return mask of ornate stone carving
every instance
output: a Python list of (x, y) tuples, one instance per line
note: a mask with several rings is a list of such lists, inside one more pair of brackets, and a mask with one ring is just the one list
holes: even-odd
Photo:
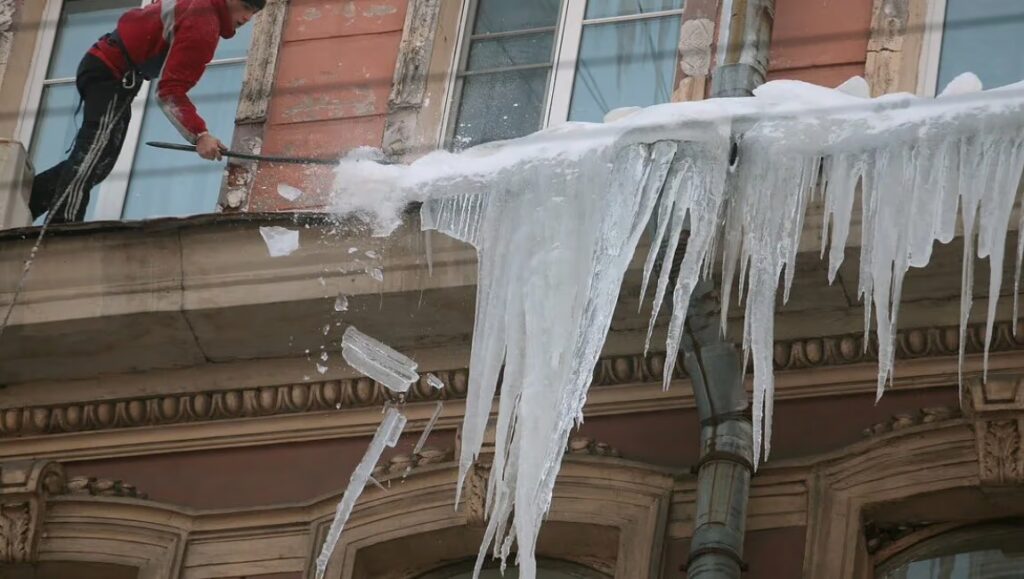
[(931, 523), (924, 522), (916, 523), (885, 523), (879, 524), (870, 521), (865, 524), (864, 530), (865, 536), (865, 543), (868, 553), (873, 555), (891, 544), (920, 530), (931, 525)]
[[(115, 400), (89, 401), (56, 405), (0, 409), (0, 437), (48, 434), (234, 419), (374, 406), (397, 399), (390, 391), (366, 377), (342, 380), (234, 389)], [(837, 336), (780, 341), (775, 344), (775, 370), (782, 371), (866, 363), (877, 360), (877, 340), (871, 336), (865, 351), (862, 333)], [(600, 360), (593, 371), (593, 387), (661, 382), (663, 375), (665, 354), (653, 353), (646, 356), (638, 354), (607, 357)], [(899, 332), (896, 338), (896, 358), (903, 359), (956, 356), (958, 351), (958, 329), (954, 327), (909, 329)], [(445, 384), (444, 390), (436, 391), (423, 379), (412, 387), (405, 398), (408, 403), (465, 398), (468, 384), (468, 369), (433, 371)], [(1024, 350), (1024, 332), (1015, 338), (1012, 323), (996, 323), (990, 352)], [(984, 325), (969, 326), (966, 336), (966, 351), (971, 354), (983, 352)], [(672, 370), (674, 378), (686, 378), (681, 359)]]
[(0, 85), (5, 75), (7, 65), (11, 52), (14, 35), (14, 22), (18, 4), (16, 0), (0, 0)]
[(0, 504), (0, 563), (22, 563), (30, 561), (31, 542), (30, 529), (32, 525), (31, 503), (27, 502), (18, 502), (14, 503)]
[(711, 47), (714, 36), (714, 23), (708, 19), (698, 18), (685, 21), (681, 28), (679, 51), (680, 58), (679, 63), (681, 71), (688, 76), (707, 76), (710, 70), (711, 58)]
[(65, 488), (63, 472), (59, 464), (47, 461), (13, 461), (0, 464), (0, 566), (5, 563), (34, 563), (42, 518), (47, 496), (61, 492)]
[(135, 498), (144, 499), (148, 498), (146, 494), (139, 491), (135, 486), (120, 480), (102, 479), (93, 477), (77, 476), (68, 479), (63, 494), (78, 495)]
[(922, 408), (915, 414), (899, 414), (884, 422), (878, 423), (863, 431), (864, 436), (872, 436), (900, 430), (919, 425), (960, 418), (963, 414), (959, 408), (948, 406)]
[(968, 381), (965, 404), (966, 411), (973, 420), (979, 464), (979, 476), (982, 484), (995, 486), (1024, 484), (1024, 452), (1021, 447), (1024, 436), (1024, 377), (1018, 374), (1004, 375), (989, 375), (987, 382), (977, 379)]
[(569, 454), (598, 456), (621, 457), (620, 452), (615, 448), (605, 443), (596, 441), (588, 437), (580, 436), (570, 438), (567, 451)]
[(463, 505), (460, 507), (464, 509), (467, 524), (471, 526), (484, 526), (486, 522), (486, 501), (488, 481), (488, 473), (490, 465), (480, 464), (474, 464), (469, 471), (462, 496)]
[(452, 449), (442, 449), (426, 446), (417, 454), (397, 454), (393, 456), (386, 462), (375, 467), (371, 475), (375, 478), (383, 478), (388, 476), (408, 474), (417, 468), (433, 464), (437, 464), (452, 461), (454, 454)]
[(995, 485), (1018, 484), (1024, 483), (1021, 461), (1021, 431), (1020, 420), (1003, 420), (981, 423), (977, 434), (979, 442), (979, 460), (981, 480), (986, 483)]

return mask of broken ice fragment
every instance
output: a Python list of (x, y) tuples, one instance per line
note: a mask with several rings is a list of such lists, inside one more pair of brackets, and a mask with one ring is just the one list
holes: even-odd
[(377, 479), (372, 476), (368, 477), (369, 482), (373, 484), (375, 486), (382, 491), (387, 492), (387, 490)]
[(282, 197), (289, 201), (294, 201), (300, 197), (303, 193), (301, 190), (292, 186), (283, 183), (279, 183), (277, 187), (277, 193)]
[(353, 326), (349, 326), (343, 335), (342, 352), (344, 359), (355, 369), (378, 382), (387, 388), (397, 393), (405, 393), (411, 385), (419, 379), (416, 362), (378, 341), (364, 334)]
[(348, 253), (351, 254), (352, 254), (358, 251), (358, 248), (356, 247), (351, 247), (348, 249)]
[(428, 373), (426, 377), (427, 384), (436, 390), (443, 390), (445, 386), (444, 382), (438, 378), (434, 373)]
[(367, 257), (371, 259), (378, 259), (380, 255), (376, 252), (372, 250), (368, 250), (363, 254)]
[(260, 233), (266, 243), (269, 255), (273, 257), (286, 256), (294, 252), (299, 246), (299, 234), (298, 230), (290, 230), (282, 227), (274, 226), (261, 226)]
[(338, 295), (334, 304), (334, 311), (339, 312), (347, 311), (348, 307), (348, 297), (344, 294), (338, 294)]
[(316, 368), (318, 373), (322, 375), (326, 373), (328, 369), (326, 366), (320, 364), (316, 364)]
[(327, 352), (323, 352), (320, 357), (322, 359), (320, 360), (327, 361), (329, 357), (329, 356)]
[(414, 455), (419, 453), (422, 449), (426, 442), (428, 437), (431, 432), (443, 409), (443, 402), (438, 400), (434, 411), (415, 446), (413, 452)]
[(394, 447), (406, 423), (406, 418), (392, 407), (383, 419), (363, 457), (352, 474), (348, 485), (336, 509), (335, 515), (320, 553), (316, 561), (316, 578), (321, 579), (324, 575), (328, 562), (339, 540), (343, 528), (353, 509), (358, 498), (366, 484), (385, 447)]
[(372, 268), (367, 270), (367, 272), (372, 278), (378, 282), (383, 282), (383, 271), (379, 268)]

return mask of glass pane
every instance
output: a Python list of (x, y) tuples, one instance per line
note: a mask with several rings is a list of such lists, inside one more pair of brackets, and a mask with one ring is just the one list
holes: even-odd
[(600, 122), (608, 111), (622, 106), (647, 106), (670, 101), (674, 81), (676, 56), (682, 16), (670, 16), (661, 18), (584, 26), (569, 116), (569, 120)]
[(987, 89), (1024, 80), (1024, 59), (1020, 54), (1020, 40), (1024, 35), (1024, 3), (1020, 0), (947, 0), (947, 12), (943, 35), (938, 80), (939, 93), (957, 75), (969, 71), (977, 74)]
[(556, 25), (562, 0), (479, 0), (473, 34), (479, 34), (529, 29)]
[(685, 0), (589, 0), (587, 4), (584, 19), (592, 19), (649, 13), (667, 10), (682, 9), (685, 5)]
[(540, 33), (527, 35), (484, 40), (472, 41), (468, 63), (468, 70), (479, 70), (501, 68), (518, 65), (545, 63), (550, 63), (552, 56), (552, 50), (554, 35), (550, 33)]
[[(66, 159), (81, 120), (81, 114), (75, 115), (75, 111), (79, 101), (78, 91), (72, 82), (46, 86), (42, 94), (40, 113), (34, 130), (30, 153), (30, 159), (37, 174)], [(91, 190), (86, 219), (92, 219), (95, 209), (99, 187)]]
[(251, 43), (252, 35), (256, 20), (254, 19), (247, 24), (236, 30), (235, 36), (230, 39), (220, 39), (214, 56), (214, 60), (246, 57)]
[[(151, 84), (150, 96), (146, 108), (123, 213), (124, 219), (136, 219), (209, 213), (214, 211), (219, 194), (225, 164), (203, 160), (193, 153), (165, 151), (146, 146), (147, 141), (181, 142), (182, 138), (160, 110), (153, 92), (156, 84)], [(243, 64), (210, 66), (199, 83), (189, 94), (207, 123), (211, 133), (227, 143), (233, 133), (235, 114), (243, 73)]]
[(540, 129), (549, 69), (545, 68), (477, 75), (465, 77), (452, 148), (459, 150), (478, 144), (491, 141), (519, 137)]
[(921, 543), (896, 556), (896, 560), (888, 562), (878, 575), (883, 579), (1008, 579), (1024, 577), (1024, 528), (1018, 526), (1005, 525), (986, 528), (969, 528), (944, 534)]
[(79, 63), (89, 47), (105, 34), (113, 31), (121, 14), (128, 9), (139, 6), (139, 0), (73, 0), (65, 2), (58, 31), (57, 32), (47, 78), (66, 78), (75, 76)]

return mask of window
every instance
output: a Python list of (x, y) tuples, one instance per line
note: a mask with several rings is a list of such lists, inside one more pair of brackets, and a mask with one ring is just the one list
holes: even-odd
[(977, 527), (949, 532), (924, 541), (899, 554), (880, 566), (876, 576), (885, 579), (1018, 579), (1024, 576), (1024, 524)]
[[(109, 178), (91, 192), (86, 219), (138, 219), (214, 212), (220, 188), (223, 166), (186, 153), (170, 153), (145, 146), (147, 140), (181, 142), (182, 138), (159, 109), (154, 96), (155, 83), (144, 83), (140, 95), (132, 105), (132, 118), (122, 152)], [(40, 49), (36, 56), (38, 67), (26, 104), (19, 137), (29, 145), (29, 154), (36, 171), (45, 170), (65, 158), (81, 120), (75, 76), (79, 62), (89, 47), (102, 35), (113, 30), (117, 20), (124, 11), (140, 5), (138, 0), (50, 0), (41, 30)], [(251, 24), (238, 30), (234, 38), (220, 41), (214, 58), (199, 83), (189, 94), (208, 123), (210, 132), (226, 142), (230, 141), (252, 29)]]
[[(608, 575), (578, 564), (560, 560), (543, 558), (538, 558), (537, 579), (608, 579)], [(432, 571), (424, 575), (420, 575), (417, 579), (472, 579), (475, 560), (469, 560)], [(518, 568), (510, 562), (503, 575), (498, 563), (493, 561), (486, 564), (479, 576), (480, 579), (515, 579), (519, 577)], [(515, 561), (513, 556), (509, 561)]]
[(516, 3), (505, 0), (467, 0), (464, 32), (454, 90), (449, 109), (448, 137), (451, 148), (462, 149), (485, 142), (517, 137), (567, 121), (600, 121), (608, 111), (625, 106), (647, 106), (670, 101), (673, 90), (684, 0), (524, 0)]
[(920, 75), (920, 93), (930, 95), (938, 93), (955, 77), (965, 72), (975, 72), (986, 88), (993, 88), (1024, 80), (1024, 60), (1019, 53), (1019, 40), (1024, 34), (1024, 3), (1019, 0), (931, 0), (928, 6)]

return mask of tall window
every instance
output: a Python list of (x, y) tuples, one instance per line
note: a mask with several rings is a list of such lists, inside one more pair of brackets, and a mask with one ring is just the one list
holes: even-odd
[(918, 544), (899, 554), (879, 567), (875, 576), (885, 579), (1012, 579), (1024, 577), (1024, 524), (1013, 524), (976, 527), (946, 533)]
[(515, 3), (504, 0), (468, 0), (467, 23), (450, 116), (449, 133), (452, 148), (461, 149), (484, 142), (517, 137), (565, 121), (600, 121), (609, 110), (625, 106), (646, 106), (670, 101), (675, 80), (676, 58), (684, 0), (523, 0)]
[(1024, 80), (1024, 60), (1020, 52), (1020, 40), (1024, 35), (1024, 0), (931, 0), (923, 58), (922, 93), (931, 94), (940, 91), (957, 76), (965, 72), (976, 73), (986, 88), (993, 88)]
[[(154, 94), (156, 83), (146, 83), (132, 107), (132, 119), (122, 152), (109, 178), (91, 192), (86, 219), (138, 219), (214, 212), (224, 170), (222, 164), (205, 161), (193, 154), (158, 151), (144, 145), (147, 140), (182, 142), (182, 138), (159, 109)], [(25, 106), (36, 112), (23, 121), (22, 139), (30, 143), (30, 156), (36, 171), (45, 170), (65, 158), (81, 121), (75, 75), (79, 62), (91, 45), (104, 34), (113, 30), (118, 19), (125, 10), (139, 6), (138, 0), (51, 0), (42, 29), (41, 52), (36, 56), (49, 64)], [(199, 83), (189, 94), (208, 124), (211, 133), (228, 143), (234, 128), (234, 120), (252, 28), (251, 24), (238, 30), (234, 38), (220, 41), (214, 58)]]

